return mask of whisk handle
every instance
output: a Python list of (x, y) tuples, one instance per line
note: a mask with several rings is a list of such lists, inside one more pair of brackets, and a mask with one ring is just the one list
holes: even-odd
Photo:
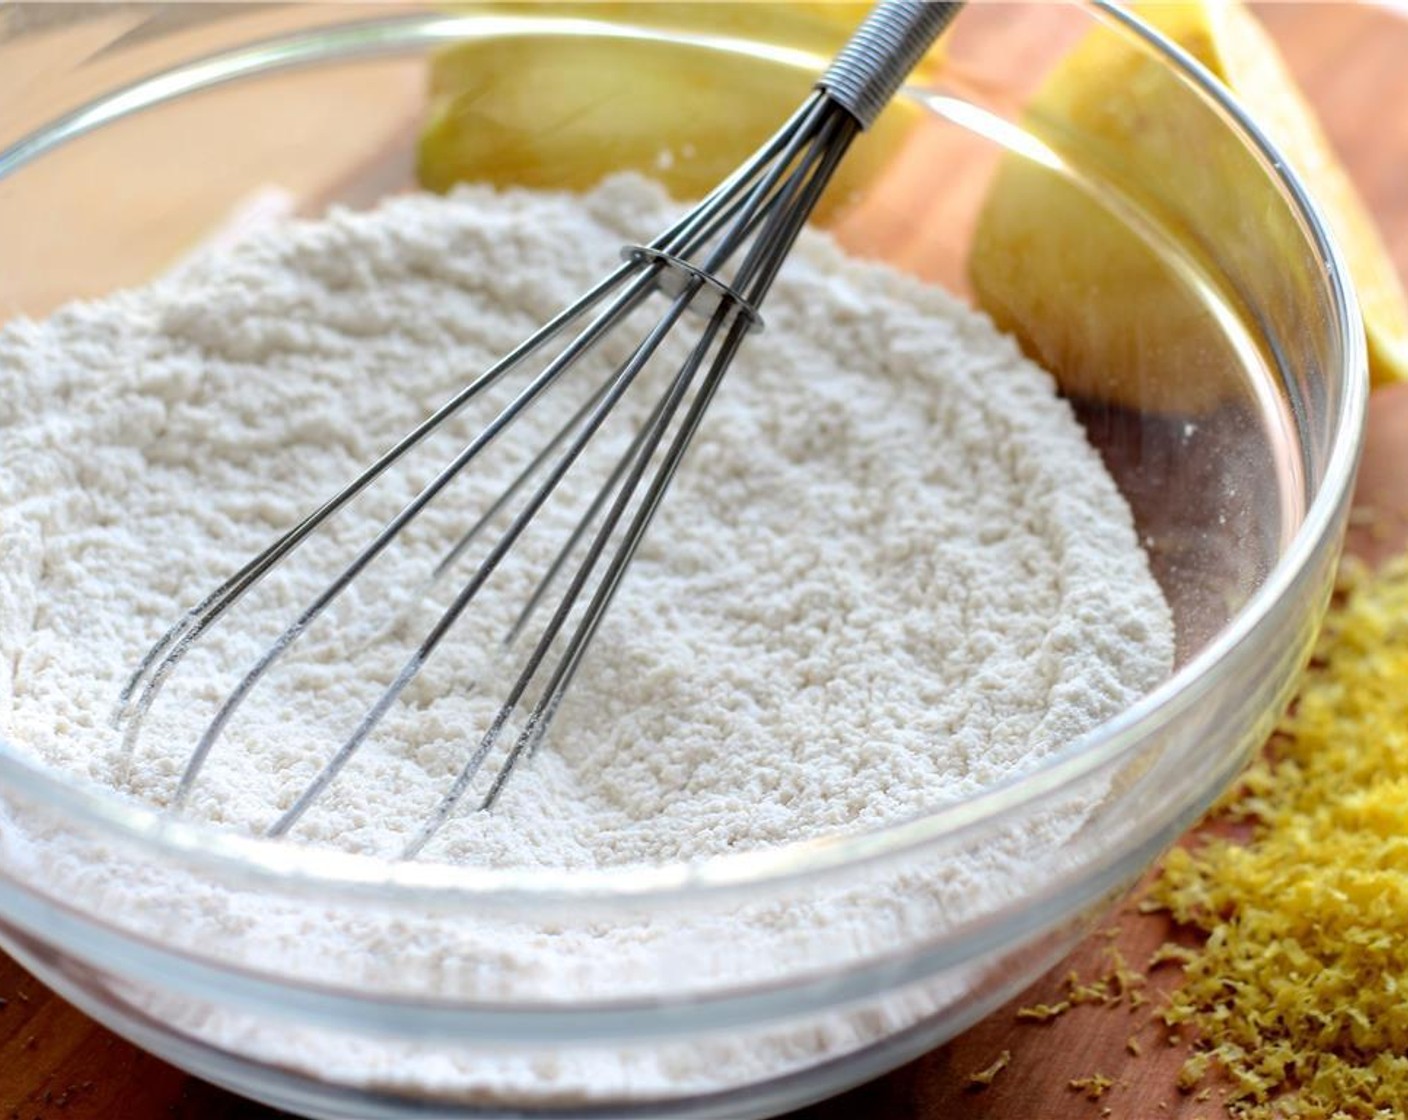
[(816, 84), (866, 128), (872, 124), (911, 71), (961, 9), (962, 3), (933, 0), (883, 0), (875, 5)]

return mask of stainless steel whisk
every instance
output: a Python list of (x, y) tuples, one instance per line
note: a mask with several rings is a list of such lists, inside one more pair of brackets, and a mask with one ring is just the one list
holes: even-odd
[[(491, 521), (528, 490), (511, 521), (396, 675), (297, 799), (266, 831), (272, 837), (288, 832), (368, 738), (509, 552), (667, 336), (690, 309), (706, 316), (699, 338), (539, 581), (506, 639), (511, 644), (590, 535), (585, 552), (497, 713), (446, 793), (402, 854), (414, 857), (453, 814), (526, 696), (544, 674), (529, 713), (480, 802), (480, 810), (492, 808), (520, 761), (540, 743), (731, 361), (749, 330), (762, 327), (759, 309), (791, 247), (855, 136), (873, 123), (910, 71), (955, 16), (961, 3), (887, 0), (876, 5), (816, 84), (814, 92), (773, 137), (693, 210), (649, 244), (627, 246), (622, 265), (447, 401), (355, 478), (195, 605), (150, 648), (121, 692), (116, 718), (129, 753), (161, 688), (193, 645), (263, 577), (422, 441), (526, 360), (586, 319), (576, 335), (372, 538), (248, 669), (220, 706), (191, 754), (172, 802), (182, 807), (217, 741), (239, 706), (296, 641), (399, 535), (486, 447), (514, 424), (585, 355), (654, 293), (666, 294), (670, 304), (631, 352), (587, 398), (435, 568), (432, 580), (447, 572)], [(565, 638), (566, 625), (595, 576), (593, 590)]]

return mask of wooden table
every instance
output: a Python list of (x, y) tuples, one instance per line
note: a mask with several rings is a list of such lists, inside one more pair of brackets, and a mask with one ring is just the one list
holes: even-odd
[[(1101, 970), (1112, 943), (1136, 963), (1169, 932), (1160, 919), (1136, 914), (1130, 899), (1109, 918), (1119, 937), (1096, 934), (1063, 965), (1014, 1002), (951, 1043), (886, 1077), (792, 1116), (790, 1120), (835, 1120), (863, 1116), (924, 1120), (961, 1116), (973, 1120), (1089, 1120), (1108, 1106), (1114, 1118), (1186, 1120), (1222, 1115), (1216, 1100), (1203, 1103), (1177, 1093), (1173, 1082), (1183, 1054), (1160, 1043), (1146, 1016), (1084, 1006), (1044, 1026), (1017, 1022), (1015, 1007), (1058, 999), (1062, 977), (1072, 967), (1086, 974)], [(271, 1120), (280, 1115), (191, 1078), (107, 1032), (55, 997), (8, 960), (0, 956), (0, 1120)], [(1408, 63), (1408, 23), (1376, 8), (1316, 4), (1268, 6), (1260, 12), (1326, 122), (1327, 128), (1379, 220), (1399, 269), (1408, 275)], [(1359, 499), (1408, 520), (1408, 386), (1375, 395), (1369, 440)], [(988, 1089), (974, 1092), (968, 1075), (988, 1065), (1003, 1049), (1011, 1052), (1010, 1066)], [(1097, 1071), (1116, 1079), (1117, 1084), (1097, 1103), (1067, 1084)], [(1390, 544), (1353, 535), (1349, 546), (1365, 555), (1378, 555)], [(1137, 1059), (1126, 1049), (1131, 1034), (1145, 1042)]]

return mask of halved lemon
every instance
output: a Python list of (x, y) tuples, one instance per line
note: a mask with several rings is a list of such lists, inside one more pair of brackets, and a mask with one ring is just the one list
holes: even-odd
[(1375, 224), (1268, 33), (1239, 2), (1198, 2), (1139, 5), (1138, 14), (1169, 36), (1217, 75), (1250, 111), (1306, 183), (1322, 209), (1343, 250), (1360, 300), (1368, 343), (1371, 380), (1376, 385), (1408, 379), (1408, 297)]
[[(432, 60), (429, 116), (418, 147), (418, 175), (423, 187), (444, 191), (462, 180), (547, 189), (586, 189), (611, 172), (631, 170), (659, 179), (676, 198), (700, 198), (772, 134), (805, 98), (815, 76), (806, 69), (663, 39), (544, 33), (471, 40), (440, 50)], [(856, 3), (718, 4), (594, 2), (523, 5), (481, 4), (474, 11), (561, 17), (774, 44), (827, 59), (846, 39), (870, 6)], [(818, 207), (818, 221), (833, 217), (893, 152), (919, 114), (913, 106), (895, 105), (856, 144)]]
[[(969, 260), (969, 274), (980, 304), (1055, 373), (1067, 393), (1110, 403), (1194, 414), (1238, 396), (1238, 352), (1179, 258), (1200, 251), (1191, 236), (1171, 250), (1137, 228), (1124, 205), (1142, 206), (1177, 241), (1194, 213), (1205, 244), (1255, 282), (1266, 305), (1276, 307), (1277, 285), (1292, 283), (1287, 254), (1303, 250), (1296, 230), (1253, 161), (1209, 109), (1181, 87), (1181, 79), (1153, 55), (1102, 28), (1093, 32), (1059, 64), (1027, 108), (1024, 121), (1072, 161), (1074, 177), (1027, 160), (1005, 159), (983, 206)], [(1134, 4), (1134, 11), (1210, 68), (1258, 120), (1308, 185), (1341, 243), (1362, 302), (1375, 384), (1408, 378), (1408, 309), (1401, 286), (1374, 226), (1268, 35), (1236, 0)]]

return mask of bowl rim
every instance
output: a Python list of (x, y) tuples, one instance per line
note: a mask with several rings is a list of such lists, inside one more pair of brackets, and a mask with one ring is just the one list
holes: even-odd
[[(1233, 652), (1268, 624), (1276, 606), (1333, 536), (1357, 470), (1368, 399), (1366, 346), (1356, 297), (1344, 258), (1318, 206), (1269, 138), (1229, 92), (1190, 54), (1111, 0), (1085, 0), (1092, 19), (1138, 40), (1200, 96), (1255, 155), (1297, 219), (1309, 246), (1317, 253), (1343, 363), (1339, 371), (1342, 404), (1319, 486), (1281, 556), (1233, 618), (1182, 667), (1131, 706), (1066, 746), (1036, 768), (957, 803), (861, 833), (795, 841), (770, 849), (718, 855), (696, 861), (583, 869), (465, 867), (444, 863), (393, 860), (260, 839), (169, 816), (107, 791), (75, 784), (0, 739), (0, 778), (24, 798), (70, 816), (107, 837), (183, 863), (221, 871), (227, 880), (303, 893), (313, 884), (328, 897), (447, 907), (575, 902), (639, 904), (706, 892), (764, 889), (913, 853), (938, 841), (952, 841), (987, 823), (1068, 791), (1086, 777), (1118, 762), (1202, 699)], [(433, 36), (451, 40), (488, 19), (521, 24), (543, 20), (417, 13), (313, 28), (191, 60), (96, 98), (0, 151), (0, 180), (58, 145), (140, 109), (257, 72), (299, 65), (318, 56), (295, 49), (340, 33), (357, 36), (361, 57), (379, 50), (378, 34), (413, 25), (427, 27)], [(816, 56), (747, 40), (669, 33), (673, 37), (792, 63)], [(659, 38), (662, 32), (554, 17), (554, 25), (587, 25), (584, 33)]]

